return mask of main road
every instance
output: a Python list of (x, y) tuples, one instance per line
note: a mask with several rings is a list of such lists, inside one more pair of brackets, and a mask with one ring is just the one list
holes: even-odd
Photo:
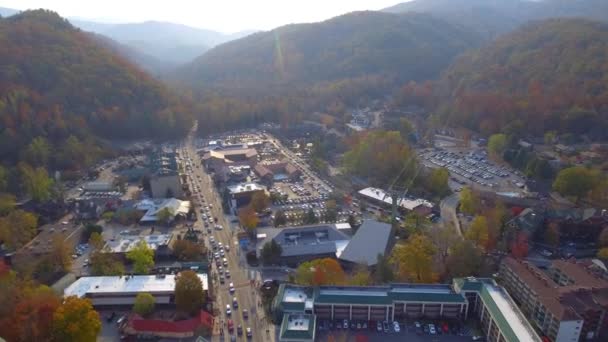
[[(220, 284), (218, 270), (214, 261), (210, 260), (210, 286), (214, 286), (215, 305), (220, 314), (216, 317), (217, 326), (214, 330), (213, 341), (231, 341), (231, 336), (235, 336), (237, 341), (274, 341), (274, 326), (266, 324), (264, 310), (259, 306), (260, 300), (256, 286), (252, 286), (252, 280), (260, 280), (256, 272), (248, 270), (241, 253), (237, 240), (238, 226), (233, 226), (227, 219), (223, 211), (221, 197), (216, 190), (210, 175), (205, 172), (193, 143), (192, 133), (188, 138), (184, 147), (192, 161), (192, 170), (190, 174), (192, 185), (200, 189), (194, 196), (199, 204), (197, 211), (198, 220), (195, 226), (205, 232), (206, 236), (205, 241), (207, 246), (211, 251), (210, 236), (204, 226), (200, 209), (206, 205), (212, 206), (210, 210), (212, 217), (217, 219), (217, 223), (208, 225), (212, 234), (217, 242), (221, 242), (225, 246), (230, 246), (230, 250), (225, 252), (231, 277), (226, 279), (224, 284)], [(234, 324), (234, 331), (230, 335), (227, 325), (227, 320), (232, 320)], [(251, 328), (253, 336), (248, 339), (245, 332), (247, 327)], [(235, 291), (233, 295), (229, 292), (229, 283), (234, 283)], [(242, 309), (248, 309), (248, 319), (243, 318)], [(237, 328), (240, 324), (243, 330), (242, 336), (237, 335)], [(228, 304), (232, 312), (230, 316), (226, 316), (226, 308)], [(233, 298), (237, 298), (238, 308), (233, 308)], [(215, 224), (219, 225), (224, 229), (218, 230), (214, 229)], [(205, 204), (198, 200), (199, 195), (204, 198)], [(223, 335), (219, 334), (223, 329)]]

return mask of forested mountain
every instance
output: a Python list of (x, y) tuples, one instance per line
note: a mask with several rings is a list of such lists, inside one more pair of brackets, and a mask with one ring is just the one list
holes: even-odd
[(512, 33), (504, 36), (489, 45), (461, 56), (444, 74), (439, 87), (450, 100), (443, 110), (444, 118), (450, 122), (464, 124), (488, 134), (501, 131), (540, 134), (550, 130), (578, 135), (585, 134), (591, 137), (607, 137), (608, 127), (608, 64), (608, 24), (580, 19), (552, 19), (544, 21), (531, 23)]
[(183, 68), (177, 76), (192, 86), (204, 86), (212, 83), (217, 86), (246, 88), (251, 87), (312, 84), (316, 82), (336, 80), (367, 75), (389, 75), (399, 80), (418, 80), (436, 77), (442, 69), (448, 65), (453, 57), (465, 50), (478, 44), (480, 38), (461, 28), (426, 15), (398, 15), (375, 12), (354, 12), (319, 23), (287, 25), (268, 32), (257, 33), (242, 39), (224, 44), (213, 49)]
[(199, 56), (212, 47), (231, 40), (241, 38), (251, 32), (244, 32), (231, 35), (209, 30), (201, 29), (173, 23), (153, 21), (138, 23), (106, 24), (77, 20), (69, 20), (76, 26), (84, 30), (104, 35), (143, 53), (147, 54), (163, 62), (176, 65), (187, 63)]
[(464, 26), (488, 37), (492, 38), (500, 34), (508, 32), (529, 21), (557, 17), (581, 17), (599, 20), (608, 20), (608, 1), (602, 0), (543, 0), (539, 1), (523, 0), (416, 0), (402, 3), (383, 10), (390, 13), (402, 13), (415, 12), (432, 14), (438, 17)]
[[(28, 11), (0, 20), (0, 160), (7, 165), (22, 160), (32, 141), (43, 142), (46, 158), (32, 158), (37, 166), (48, 166), (52, 164), (53, 168), (64, 168), (75, 167), (86, 159), (90, 159), (88, 155), (64, 155), (65, 144), (79, 142), (89, 142), (97, 136), (130, 138), (147, 137), (171, 137), (185, 132), (191, 125), (190, 111), (171, 95), (163, 85), (108, 49), (104, 48), (87, 34), (76, 28), (53, 12), (42, 10)], [(49, 149), (58, 151), (52, 155), (63, 160), (54, 162), (48, 161)]]

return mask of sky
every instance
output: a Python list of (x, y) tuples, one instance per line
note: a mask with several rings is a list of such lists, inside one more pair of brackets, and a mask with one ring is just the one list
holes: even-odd
[(0, 0), (0, 6), (21, 10), (43, 8), (58, 12), (62, 16), (104, 22), (139, 22), (149, 20), (166, 21), (228, 33), (246, 30), (267, 30), (290, 23), (316, 22), (349, 12), (361, 10), (379, 10), (408, 0), (222, 0), (173, 0), (169, 1), (151, 0)]

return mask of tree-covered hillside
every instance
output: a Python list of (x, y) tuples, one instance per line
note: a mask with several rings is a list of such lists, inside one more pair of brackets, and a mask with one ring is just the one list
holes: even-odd
[(54, 148), (60, 148), (71, 136), (83, 142), (93, 136), (128, 138), (175, 136), (187, 130), (191, 123), (191, 114), (168, 91), (163, 85), (108, 49), (104, 48), (89, 35), (73, 27), (66, 21), (53, 12), (37, 10), (28, 11), (0, 20), (0, 159), (5, 164), (12, 164), (20, 160), (26, 147), (36, 138), (42, 138)]
[(376, 12), (354, 12), (319, 23), (290, 25), (267, 32), (258, 33), (214, 48), (181, 70), (176, 77), (195, 87), (213, 86), (217, 88), (253, 88), (292, 85), (309, 85), (318, 82), (373, 75), (385, 75), (400, 80), (422, 80), (436, 77), (443, 68), (447, 66), (454, 57), (466, 49), (477, 45), (479, 41), (477, 36), (459, 27), (425, 15), (398, 15)]
[(444, 74), (440, 86), (450, 101), (443, 109), (444, 118), (453, 123), (462, 123), (486, 133), (502, 131), (525, 132), (536, 134), (551, 130), (575, 134), (586, 134), (592, 137), (606, 137), (608, 125), (608, 63), (608, 24), (579, 19), (552, 19), (527, 25), (516, 31), (502, 37), (484, 47), (461, 56)]

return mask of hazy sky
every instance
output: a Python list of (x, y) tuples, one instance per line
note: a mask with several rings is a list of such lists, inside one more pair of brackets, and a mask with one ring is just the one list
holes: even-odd
[(361, 10), (378, 10), (407, 0), (219, 0), (78, 0), (0, 0), (0, 6), (22, 10), (27, 9), (44, 8), (53, 10), (65, 17), (76, 17), (98, 21), (115, 22), (138, 22), (148, 20), (168, 21), (226, 32), (232, 32), (250, 29), (260, 29), (265, 30), (291, 23), (312, 22), (319, 21), (352, 11)]

